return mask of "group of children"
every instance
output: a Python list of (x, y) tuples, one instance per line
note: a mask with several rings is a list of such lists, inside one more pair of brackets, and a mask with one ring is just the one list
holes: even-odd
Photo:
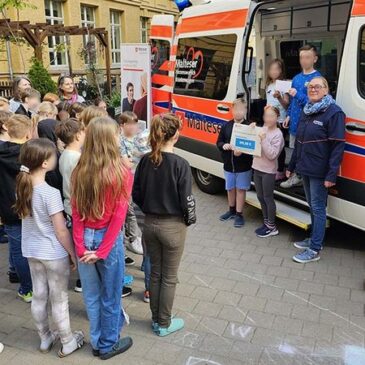
[[(128, 318), (121, 303), (126, 287), (125, 265), (133, 263), (132, 259), (126, 260), (124, 241), (144, 243), (142, 249), (135, 245), (135, 251), (144, 255), (145, 289), (144, 300), (150, 303), (152, 315), (152, 329), (158, 336), (166, 336), (184, 327), (184, 321), (171, 315), (177, 281), (177, 273), (183, 251), (187, 226), (195, 222), (195, 207), (189, 163), (173, 153), (173, 146), (177, 142), (181, 125), (179, 118), (172, 114), (154, 116), (148, 133), (139, 130), (139, 121), (133, 112), (122, 113), (118, 122), (109, 117), (105, 109), (95, 106), (72, 105), (63, 116), (51, 102), (43, 102), (37, 108), (39, 112), (29, 117), (29, 106), (21, 102), (27, 113), (15, 114), (0, 111), (0, 185), (0, 215), (9, 243), (9, 263), (14, 273), (14, 282), (20, 280), (19, 296), (26, 302), (32, 302), (31, 312), (41, 340), (39, 350), (44, 353), (48, 352), (59, 338), (62, 345), (58, 353), (61, 358), (83, 347), (85, 337), (82, 331), (71, 331), (68, 303), (68, 287), (70, 270), (78, 270), (85, 306), (90, 325), (90, 340), (93, 355), (105, 360), (125, 351), (134, 343), (130, 337), (120, 338), (121, 329)], [(48, 318), (48, 302), (50, 302), (55, 331), (50, 327)], [(143, 220), (143, 233), (138, 232), (138, 216)]]
[[(227, 212), (220, 216), (220, 220), (225, 221), (234, 219), (234, 226), (238, 228), (244, 226), (244, 218), (242, 213), (245, 202), (246, 191), (250, 189), (252, 174), (258, 199), (262, 208), (263, 220), (263, 225), (256, 229), (256, 235), (263, 238), (280, 234), (275, 224), (276, 210), (274, 192), (276, 181), (283, 181), (279, 184), (283, 189), (301, 185), (301, 176), (292, 173), (288, 180), (284, 181), (285, 177), (285, 138), (289, 128), (289, 148), (293, 149), (295, 144), (295, 137), (301, 113), (308, 100), (307, 93), (307, 85), (312, 79), (322, 75), (314, 67), (318, 59), (317, 50), (313, 45), (304, 45), (299, 51), (300, 65), (303, 71), (292, 79), (292, 88), (286, 93), (282, 93), (276, 90), (276, 80), (285, 80), (285, 69), (284, 62), (279, 59), (275, 59), (270, 62), (267, 69), (266, 96), (267, 103), (263, 114), (264, 126), (259, 135), (261, 142), (261, 157), (253, 156), (237, 151), (231, 144), (231, 140), (234, 123), (249, 124), (245, 118), (247, 114), (247, 106), (244, 99), (237, 99), (233, 104), (233, 120), (226, 124), (221, 128), (217, 142), (217, 146), (221, 153), (224, 164), (224, 172), (229, 208)], [(250, 127), (255, 128), (256, 124), (252, 123)]]

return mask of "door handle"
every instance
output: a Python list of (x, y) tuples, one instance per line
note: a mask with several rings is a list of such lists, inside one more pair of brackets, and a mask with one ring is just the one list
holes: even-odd
[(346, 124), (346, 131), (351, 134), (358, 135), (365, 135), (365, 125), (359, 123), (353, 122), (351, 122)]
[(217, 106), (217, 110), (220, 112), (227, 113), (230, 111), (230, 107), (226, 105), (220, 104)]

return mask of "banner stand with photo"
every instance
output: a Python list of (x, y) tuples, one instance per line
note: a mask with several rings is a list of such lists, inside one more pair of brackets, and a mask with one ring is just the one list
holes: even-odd
[(137, 116), (142, 130), (147, 128), (152, 117), (151, 84), (151, 49), (149, 44), (121, 44), (121, 112), (130, 111), (134, 112)]

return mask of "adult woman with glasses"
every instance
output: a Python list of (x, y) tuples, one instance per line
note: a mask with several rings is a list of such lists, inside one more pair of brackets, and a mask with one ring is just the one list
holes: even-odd
[(295, 170), (303, 177), (303, 183), (307, 202), (310, 208), (311, 218), (311, 236), (303, 241), (294, 243), (294, 247), (303, 250), (293, 257), (294, 262), (305, 263), (319, 260), (324, 240), (326, 225), (326, 212), (328, 189), (335, 185), (337, 176), (342, 160), (345, 144), (345, 115), (330, 94), (327, 80), (322, 77), (316, 77), (308, 83), (308, 95), (309, 101), (304, 108), (298, 126), (294, 151), (287, 172), (288, 179)]
[(58, 93), (61, 101), (65, 101), (69, 103), (70, 104), (77, 102), (81, 103), (85, 102), (85, 99), (80, 95), (78, 95), (78, 92), (76, 86), (72, 77), (67, 75), (65, 76), (60, 76), (58, 80)]

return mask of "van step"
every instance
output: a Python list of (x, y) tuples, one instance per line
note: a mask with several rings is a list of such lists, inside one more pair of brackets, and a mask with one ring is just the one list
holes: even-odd
[[(288, 204), (281, 201), (276, 200), (277, 210), (277, 217), (281, 219), (299, 227), (305, 230), (309, 230), (311, 223), (311, 218), (309, 213), (305, 211)], [(248, 191), (246, 197), (246, 202), (250, 205), (255, 207), (261, 210), (261, 207), (256, 194), (254, 191)]]

